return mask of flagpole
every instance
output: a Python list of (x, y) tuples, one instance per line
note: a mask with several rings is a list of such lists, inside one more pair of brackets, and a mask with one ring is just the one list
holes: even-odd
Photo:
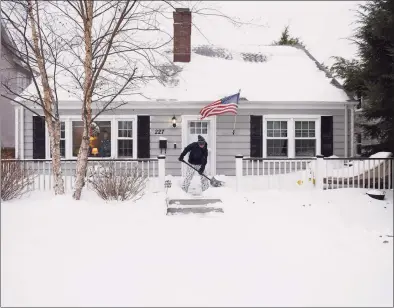
[[(235, 134), (235, 129), (237, 116), (238, 112), (237, 112), (234, 119), (233, 134), (234, 136)], [(240, 93), (241, 89), (239, 89), (238, 96)], [(238, 103), (240, 98), (241, 97), (238, 97)]]

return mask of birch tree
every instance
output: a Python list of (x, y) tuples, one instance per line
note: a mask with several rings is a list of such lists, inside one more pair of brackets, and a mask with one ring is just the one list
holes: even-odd
[(64, 194), (64, 185), (61, 166), (60, 141), (61, 125), (59, 118), (59, 109), (57, 97), (57, 84), (56, 77), (60, 69), (58, 62), (62, 55), (64, 44), (57, 38), (62, 35), (59, 27), (57, 27), (52, 15), (47, 11), (48, 7), (47, 3), (34, 0), (26, 0), (28, 1), (7, 2), (3, 2), (1, 10), (2, 16), (2, 22), (8, 29), (11, 39), (6, 46), (21, 64), (26, 69), (31, 73), (32, 79), (32, 85), (25, 91), (21, 92), (22, 89), (15, 88), (12, 84), (15, 80), (7, 79), (2, 81), (2, 85), (6, 91), (2, 96), (22, 106), (37, 116), (41, 116), (36, 110), (37, 107), (41, 109), (44, 116), (49, 135), (50, 145), (50, 150), (52, 158), (52, 172), (54, 179), (54, 190), (55, 194)]
[[(154, 79), (161, 81), (179, 72), (179, 68), (172, 63), (172, 55), (166, 51), (173, 39), (172, 26), (166, 30), (160, 20), (172, 19), (172, 13), (176, 6), (185, 5), (177, 2), (163, 1), (138, 1), (134, 0), (108, 1), (81, 0), (79, 1), (51, 2), (63, 14), (66, 26), (71, 40), (65, 40), (70, 57), (68, 62), (63, 63), (62, 67), (73, 80), (66, 90), (80, 96), (82, 102), (81, 115), (83, 126), (82, 139), (78, 154), (76, 169), (76, 179), (73, 197), (79, 201), (85, 182), (89, 153), (90, 133), (93, 122), (102, 113), (113, 110), (126, 103), (125, 97), (129, 100), (131, 95), (143, 95), (140, 90), (146, 82)], [(219, 16), (227, 19), (235, 24), (242, 24), (217, 10), (206, 10), (198, 7), (198, 14)]]

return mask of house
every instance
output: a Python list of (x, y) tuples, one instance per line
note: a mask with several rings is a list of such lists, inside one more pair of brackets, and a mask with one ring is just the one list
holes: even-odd
[[(104, 138), (110, 139), (111, 148), (102, 156), (116, 158), (143, 158), (156, 157), (161, 154), (166, 154), (166, 173), (176, 176), (181, 174), (181, 165), (178, 160), (181, 151), (189, 143), (196, 140), (199, 134), (204, 136), (208, 142), (209, 156), (207, 170), (209, 174), (235, 175), (235, 155), (240, 154), (247, 156), (267, 158), (292, 158), (313, 157), (317, 155), (347, 157), (354, 152), (354, 108), (357, 104), (324, 70), (304, 48), (285, 46), (243, 46), (236, 50), (209, 46), (191, 46), (191, 13), (187, 10), (177, 9), (174, 13), (174, 68), (178, 73), (165, 81), (165, 85), (158, 81), (152, 81), (140, 90), (146, 98), (140, 99), (130, 98), (127, 104), (98, 117), (96, 123), (100, 134), (91, 140), (92, 157), (98, 156), (100, 141)], [(24, 109), (18, 127), (23, 135), (23, 140), (18, 149), (19, 157), (27, 159), (50, 159), (48, 135), (43, 119)], [(60, 115), (62, 120), (61, 151), (63, 157), (67, 159), (76, 158), (81, 140), (82, 125), (80, 111), (81, 102), (66, 93), (58, 93), (60, 100)], [(240, 88), (241, 94), (237, 116), (221, 115), (200, 120), (199, 111), (205, 106), (223, 97), (237, 93)]]
[(10, 87), (14, 92), (19, 93), (29, 85), (30, 81), (30, 74), (28, 70), (26, 70), (14, 54), (13, 49), (15, 45), (3, 24), (4, 23), (0, 23), (1, 30), (0, 69), (1, 86), (0, 91), (0, 148), (20, 148), (21, 146), (18, 140), (22, 140), (22, 131), (20, 131), (20, 135), (14, 133), (17, 131), (15, 118), (21, 108), (13, 105), (10, 100), (2, 96), (7, 94), (8, 97), (15, 98), (17, 95), (10, 95), (3, 85), (4, 84)]

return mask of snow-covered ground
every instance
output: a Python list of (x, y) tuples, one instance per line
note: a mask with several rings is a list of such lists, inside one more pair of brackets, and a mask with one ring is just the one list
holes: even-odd
[[(393, 306), (393, 191), (387, 191), (385, 201), (373, 200), (365, 194), (365, 190), (347, 189), (324, 191), (294, 188), (290, 190), (235, 193), (233, 179), (227, 178), (228, 187), (208, 189), (206, 196), (222, 197), (224, 213), (204, 216), (191, 215), (165, 216), (165, 194), (152, 191), (135, 203), (105, 203), (93, 192), (85, 191), (82, 202), (74, 202), (70, 195), (54, 198), (50, 192), (36, 192), (22, 199), (3, 203), (1, 209), (1, 306), (208, 306)], [(180, 196), (179, 179), (173, 178), (173, 186), (168, 193), (172, 197)]]

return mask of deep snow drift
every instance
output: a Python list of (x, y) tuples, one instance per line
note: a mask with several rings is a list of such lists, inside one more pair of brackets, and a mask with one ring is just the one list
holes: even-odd
[[(205, 216), (165, 216), (165, 193), (150, 192), (136, 203), (104, 203), (93, 192), (85, 191), (81, 202), (74, 202), (70, 196), (53, 197), (51, 193), (32, 193), (28, 198), (2, 203), (1, 292), (1, 306), (138, 306), (306, 306), (393, 306), (393, 216), (392, 191), (388, 191), (386, 201), (373, 200), (365, 194), (365, 190), (349, 189), (322, 191), (303, 189), (296, 190), (234, 193), (232, 179), (227, 179), (228, 187), (208, 189), (207, 196), (222, 197), (225, 213)], [(167, 193), (174, 197), (180, 196), (178, 180), (173, 178), (173, 186)]]

